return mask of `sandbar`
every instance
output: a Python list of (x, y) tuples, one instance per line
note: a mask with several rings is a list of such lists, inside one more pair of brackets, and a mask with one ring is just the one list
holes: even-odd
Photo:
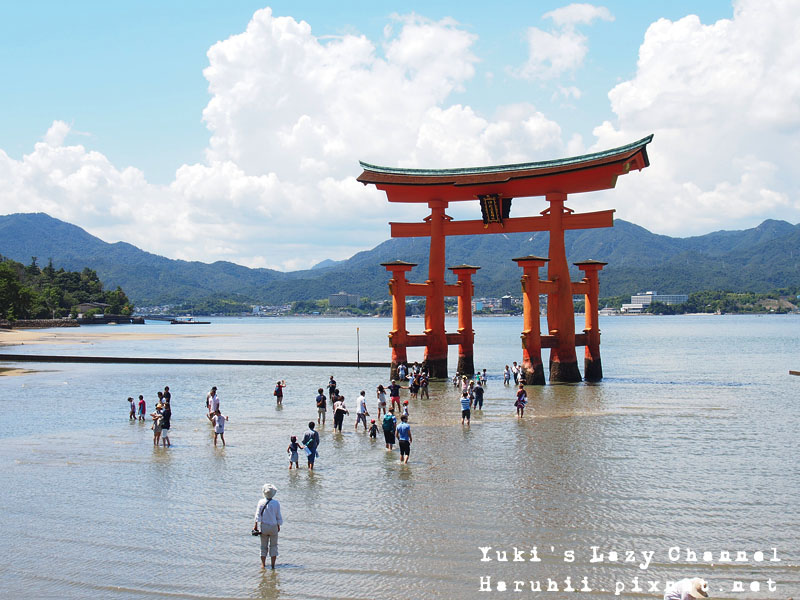
[(93, 332), (86, 328), (80, 327), (78, 328), (48, 329), (46, 330), (24, 329), (0, 330), (0, 346), (14, 346), (28, 344), (85, 344), (93, 341), (136, 340), (146, 341), (153, 340), (173, 339), (177, 337), (188, 338), (213, 337), (223, 337), (227, 335), (218, 333), (204, 334), (189, 333), (185, 334), (175, 333), (152, 333), (132, 331), (108, 332)]
[(18, 368), (0, 367), (0, 377), (5, 376), (15, 376), (29, 374), (37, 372), (38, 371), (28, 369)]

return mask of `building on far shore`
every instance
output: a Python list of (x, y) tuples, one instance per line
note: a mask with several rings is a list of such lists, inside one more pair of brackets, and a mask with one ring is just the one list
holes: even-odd
[(343, 291), (337, 292), (339, 293), (329, 295), (328, 299), (330, 307), (342, 307), (351, 306), (360, 307), (360, 296), (353, 294), (349, 294)]
[(473, 298), (472, 305), (473, 312), (486, 311), (499, 314), (507, 313), (511, 313), (516, 310), (521, 306), (521, 299), (515, 298), (510, 295), (506, 295), (499, 298), (489, 297)]
[(631, 314), (638, 314), (643, 312), (651, 303), (659, 303), (669, 305), (681, 304), (688, 301), (688, 295), (678, 294), (667, 295), (665, 294), (659, 294), (655, 291), (648, 291), (643, 293), (632, 295), (630, 303), (622, 304), (621, 312)]

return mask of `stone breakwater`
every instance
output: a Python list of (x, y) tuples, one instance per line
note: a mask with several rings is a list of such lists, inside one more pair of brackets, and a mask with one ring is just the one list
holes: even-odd
[(41, 319), (19, 320), (11, 322), (4, 319), (0, 321), (0, 328), (7, 329), (34, 329), (60, 327), (79, 327), (79, 323), (73, 319)]

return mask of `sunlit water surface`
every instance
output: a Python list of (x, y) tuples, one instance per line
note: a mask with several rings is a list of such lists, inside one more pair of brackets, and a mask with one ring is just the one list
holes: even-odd
[[(512, 388), (502, 386), (501, 367), (519, 359), (519, 318), (476, 318), (476, 366), (490, 373), (485, 405), (468, 428), (461, 425), (458, 395), (448, 383), (433, 383), (430, 400), (411, 400), (412, 456), (408, 466), (353, 426), (352, 413), (341, 435), (324, 426), (316, 471), (287, 471), (289, 435), (301, 435), (315, 414), (314, 395), (333, 373), (353, 410), (358, 390), (365, 389), (375, 417), (374, 389), (389, 376), (385, 369), (126, 365), (9, 365), (39, 369), (37, 373), (1, 378), (3, 484), (0, 493), (0, 593), (9, 598), (444, 598), (533, 597), (529, 582), (587, 578), (592, 591), (576, 594), (584, 598), (611, 598), (622, 583), (621, 597), (662, 597), (664, 580), (699, 575), (709, 579), (714, 598), (786, 598), (800, 593), (798, 427), (799, 378), (787, 373), (800, 367), (800, 319), (796, 316), (680, 316), (602, 318), (604, 382), (529, 388), (530, 404), (523, 420), (515, 418)], [(149, 322), (144, 326), (97, 326), (90, 331), (111, 336), (85, 344), (26, 344), (5, 351), (62, 354), (388, 361), (387, 319), (297, 319), (222, 319), (189, 328)], [(256, 539), (249, 535), (262, 483), (275, 483), (284, 518), (277, 571), (261, 571)], [(149, 425), (129, 422), (126, 397), (144, 394), (150, 410), (164, 384), (173, 390), (172, 449), (154, 449)], [(210, 385), (218, 385), (223, 413), (228, 415), (227, 448), (214, 448), (203, 402)], [(485, 562), (480, 547), (493, 550), (536, 549), (541, 562)], [(713, 564), (688, 562), (685, 549), (713, 552)], [(283, 408), (276, 407), (272, 392), (276, 379), (287, 380)], [(720, 562), (720, 551), (747, 551), (747, 561)], [(496, 591), (497, 582), (525, 581), (520, 593)], [(645, 551), (655, 552), (646, 570), (638, 566)], [(607, 560), (590, 564), (593, 545)], [(637, 563), (624, 562), (626, 550), (636, 550)], [(679, 546), (682, 556), (672, 561), (667, 550)], [(743, 581), (744, 593), (731, 592), (734, 581)], [(482, 578), (492, 586), (493, 593), (480, 592)], [(620, 551), (618, 562), (608, 562), (609, 550)], [(650, 580), (659, 582), (659, 593), (647, 591)], [(568, 550), (575, 551), (574, 563), (563, 559)], [(410, 319), (413, 334), (423, 323)], [(778, 590), (766, 590), (771, 577)]]

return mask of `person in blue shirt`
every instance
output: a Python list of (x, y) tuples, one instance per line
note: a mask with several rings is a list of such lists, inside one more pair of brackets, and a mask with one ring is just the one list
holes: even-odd
[(314, 422), (310, 421), (308, 424), (309, 429), (305, 434), (301, 445), (305, 446), (308, 462), (308, 469), (313, 471), (315, 459), (318, 455), (317, 449), (320, 441), (319, 434), (314, 429)]
[(427, 370), (425, 370), (421, 373), (420, 384), (420, 392), (419, 397), (422, 398), (430, 399), (429, 392), (429, 376)]
[(468, 390), (464, 390), (460, 399), (461, 403), (462, 413), (462, 425), (466, 422), (468, 425), (470, 421), (470, 415), (471, 401), (468, 394)]
[(327, 406), (326, 397), (323, 392), (323, 388), (318, 388), (318, 394), (315, 401), (318, 412), (318, 419), (317, 423), (324, 425), (326, 421), (326, 416)]
[(402, 363), (397, 367), (397, 371), (398, 377), (401, 381), (406, 380), (407, 376), (407, 368), (405, 364)]
[(476, 410), (482, 410), (483, 403), (484, 397), (484, 389), (481, 383), (479, 381), (473, 388), (474, 401), (473, 404)]
[(396, 431), (400, 450), (401, 462), (407, 465), (410, 455), (410, 445), (413, 440), (410, 427), (407, 422), (408, 418), (405, 414), (401, 418), (401, 424), (397, 426)]

